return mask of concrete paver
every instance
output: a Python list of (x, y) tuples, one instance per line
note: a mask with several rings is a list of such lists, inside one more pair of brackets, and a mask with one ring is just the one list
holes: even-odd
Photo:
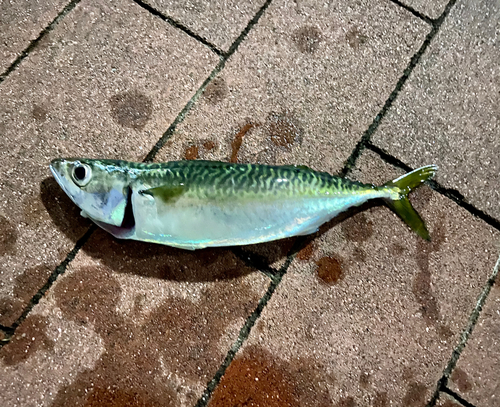
[(209, 2), (194, 0), (181, 1), (177, 0), (147, 0), (146, 2), (167, 16), (182, 24), (201, 37), (207, 40), (223, 51), (227, 51), (233, 42), (245, 28), (249, 22), (265, 2), (265, 0), (250, 0), (242, 2), (236, 0)]
[(83, 1), (49, 34), (30, 55), (0, 86), (0, 135), (0, 169), (2, 176), (0, 183), (0, 324), (10, 326), (21, 313), (26, 303), (45, 282), (49, 274), (65, 257), (89, 225), (51, 177), (48, 165), (52, 158), (64, 156), (87, 156), (141, 160), (209, 74), (219, 59), (208, 48), (131, 2)]
[[(429, 243), (417, 237), (394, 215), (384, 207), (372, 208), (326, 230), (299, 257), (292, 265), (242, 348), (214, 393), (211, 406), (241, 405), (250, 398), (269, 399), (269, 406), (293, 405), (312, 406), (377, 405), (424, 406), (430, 399), (450, 355), (498, 256), (498, 248), (494, 243), (500, 234), (450, 201), (425, 186), (414, 192), (413, 203), (427, 222), (433, 242)], [(387, 180), (400, 174), (372, 154), (366, 153), (359, 160), (359, 166), (352, 176), (365, 182)]]
[[(177, 129), (173, 137), (157, 155), (156, 161), (166, 161), (185, 158), (214, 159), (225, 161), (277, 164), (300, 164), (332, 173), (340, 171), (352, 150), (394, 87), (413, 54), (420, 46), (430, 27), (404, 10), (388, 2), (339, 2), (326, 7), (316, 7), (316, 2), (305, 1), (297, 4), (284, 1), (275, 1), (227, 63), (224, 69), (206, 90), (200, 101)], [(274, 264), (288, 252), (292, 241), (285, 241), (253, 248)]]
[(423, 14), (424, 15), (434, 19), (438, 18), (443, 12), (448, 2), (447, 0), (403, 0), (402, 3), (413, 8), (415, 10)]
[(499, 380), (500, 368), (500, 285), (497, 279), (484, 306), (477, 324), (451, 376), (449, 387), (465, 399), (477, 406), (491, 407), (496, 406), (500, 403), (500, 384)]
[(159, 406), (193, 406), (219, 367), (245, 320), (254, 309), (269, 285), (268, 278), (244, 265), (228, 250), (206, 250), (194, 253), (161, 246), (130, 242), (123, 243), (110, 239), (104, 231), (97, 231), (46, 296), (19, 328), (14, 339), (0, 350), (0, 391), (4, 402), (12, 406), (49, 405), (53, 406), (136, 405)]
[(379, 128), (373, 139), (375, 143), (411, 166), (417, 167), (423, 163), (431, 161), (439, 165), (440, 169), (437, 180), (445, 186), (459, 191), (470, 202), (496, 219), (500, 219), (500, 162), (498, 158), (500, 154), (500, 112), (498, 108), (500, 85), (500, 67), (497, 62), (500, 58), (499, 34), (500, 22), (500, 3), (483, 0), (457, 2), (426, 52)]
[(4, 1), (0, 2), (0, 73), (6, 70), (27, 47), (31, 41), (36, 39), (42, 30), (55, 18), (68, 1), (64, 0), (38, 1), (36, 0), (22, 0), (20, 1)]

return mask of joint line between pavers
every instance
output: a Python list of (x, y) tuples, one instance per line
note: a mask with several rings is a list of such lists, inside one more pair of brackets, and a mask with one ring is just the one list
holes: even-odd
[(378, 128), (382, 120), (385, 116), (400, 92), (416, 66), (438, 32), (442, 24), (457, 0), (450, 0), (442, 14), (434, 23), (431, 30), (427, 35), (419, 50), (413, 55), (398, 82), (381, 109), (365, 132), (362, 137), (353, 150), (346, 162), (340, 174), (343, 177), (347, 176), (355, 166), (357, 160), (366, 147), (372, 136)]
[(155, 16), (159, 18), (173, 26), (173, 27), (182, 31), (191, 37), (200, 42), (204, 45), (210, 48), (210, 50), (217, 54), (217, 55), (222, 56), (224, 53), (213, 44), (205, 38), (195, 33), (181, 23), (170, 17), (165, 15), (150, 5), (140, 0), (133, 0), (136, 4)]
[(64, 274), (69, 263), (74, 259), (76, 255), (92, 234), (97, 228), (96, 224), (92, 224), (82, 237), (77, 241), (73, 249), (68, 254), (64, 260), (59, 264), (51, 274), (43, 287), (39, 289), (37, 293), (33, 296), (21, 315), (12, 325), (13, 326), (7, 329), (10, 330), (10, 336), (6, 341), (0, 342), (0, 348), (7, 344), (13, 336), (16, 330), (22, 322), (26, 319), (28, 315), (34, 307), (52, 286), (60, 275)]
[[(466, 199), (459, 191), (451, 188), (446, 188), (434, 180), (427, 180), (426, 184), (440, 194), (451, 200), (464, 209), (472, 215), (482, 220), (492, 227), (499, 231), (500, 231), (500, 221), (483, 211), (479, 209), (469, 202)], [(368, 141), (365, 147), (378, 155), (386, 162), (398, 168), (400, 168), (406, 172), (412, 171), (412, 168), (397, 158), (393, 156), (381, 148), (375, 145), (370, 141)]]
[(436, 22), (437, 21), (431, 18), (426, 15), (419, 12), (412, 7), (405, 4), (398, 0), (389, 0), (398, 6), (403, 8), (412, 14), (416, 17), (433, 26)]
[(465, 407), (476, 407), (475, 405), (469, 402), (462, 397), (457, 393), (445, 386), (441, 391), (448, 394), (449, 395), (454, 398), (454, 399)]
[(54, 29), (61, 19), (65, 17), (68, 13), (74, 9), (75, 7), (81, 0), (73, 0), (63, 8), (63, 9), (46, 28), (41, 31), (41, 32), (35, 40), (30, 41), (29, 45), (26, 47), (16, 59), (7, 69), (4, 73), (0, 74), (0, 84), (4, 81), (11, 72), (15, 70), (20, 63), (30, 54), (43, 37)]
[(273, 294), (280, 283), (284, 273), (277, 278), (271, 281), (267, 291), (260, 300), (256, 308), (248, 318), (239, 333), (238, 337), (229, 350), (223, 362), (214, 376), (212, 380), (208, 383), (206, 388), (202, 395), (194, 407), (206, 407), (217, 386), (220, 382), (230, 364), (241, 347), (248, 337), (253, 327)]
[(440, 391), (444, 391), (447, 387), (448, 380), (458, 361), (460, 356), (468, 341), (476, 325), (483, 307), (490, 292), (498, 277), (500, 266), (500, 255), (495, 265), (492, 273), (487, 281), (485, 286), (482, 291), (470, 316), (466, 327), (462, 332), (460, 336), (460, 341), (454, 349), (447, 365), (443, 372), (442, 378), (439, 381), (433, 396), (427, 407), (433, 407), (437, 401)]

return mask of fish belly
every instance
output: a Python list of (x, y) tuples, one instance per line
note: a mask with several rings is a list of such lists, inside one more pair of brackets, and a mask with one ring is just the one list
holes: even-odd
[(133, 203), (135, 222), (135, 234), (132, 238), (139, 240), (164, 244), (187, 249), (221, 246), (242, 245), (264, 242), (293, 236), (314, 233), (319, 226), (350, 206), (362, 203), (354, 201), (351, 196), (346, 199), (318, 198), (289, 199), (264, 201), (254, 200), (245, 201), (241, 200), (207, 201), (181, 198), (170, 204), (160, 203), (151, 198), (136, 196)]

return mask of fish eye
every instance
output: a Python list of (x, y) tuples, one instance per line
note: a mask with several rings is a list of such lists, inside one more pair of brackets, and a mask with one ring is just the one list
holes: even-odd
[(72, 176), (73, 180), (78, 186), (82, 187), (88, 184), (91, 178), (91, 168), (87, 164), (83, 164), (77, 161), (74, 164), (72, 172)]

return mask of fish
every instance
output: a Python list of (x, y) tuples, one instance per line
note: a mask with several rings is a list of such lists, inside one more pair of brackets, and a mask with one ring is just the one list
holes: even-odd
[(408, 198), (411, 191), (436, 174), (437, 165), (424, 166), (379, 186), (354, 181), (299, 165), (286, 165), (280, 166), (197, 160), (174, 161), (163, 163), (141, 163), (109, 159), (59, 158), (51, 161), (50, 170), (61, 188), (81, 210), (81, 214), (115, 237), (167, 245), (183, 249), (193, 250), (208, 247), (247, 245), (315, 233), (321, 225), (350, 208), (374, 199), (382, 199), (421, 239), (430, 240), (430, 235), (421, 217), (412, 206)]

